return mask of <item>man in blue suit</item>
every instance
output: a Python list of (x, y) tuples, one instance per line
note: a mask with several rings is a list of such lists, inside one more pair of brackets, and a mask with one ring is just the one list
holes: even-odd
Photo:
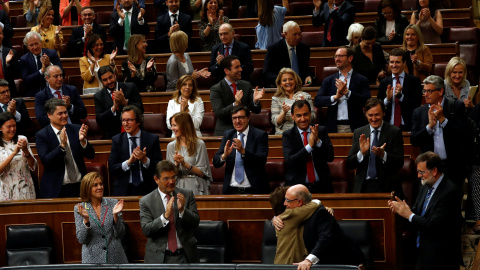
[(113, 136), (111, 152), (108, 162), (110, 175), (114, 177), (112, 196), (143, 196), (155, 189), (156, 184), (153, 177), (157, 163), (163, 160), (161, 152), (158, 136), (140, 129), (144, 119), (143, 115), (140, 109), (133, 105), (129, 105), (123, 108), (121, 116), (122, 120), (122, 125), (125, 130), (125, 132)]
[(52, 64), (58, 66), (63, 70), (60, 60), (56, 51), (49, 49), (42, 49), (42, 37), (37, 31), (33, 31), (28, 33), (27, 33), (24, 39), (24, 44), (29, 51), (20, 58), (21, 73), (25, 92), (25, 96), (34, 97), (36, 93), (46, 87), (44, 76), (45, 69)]
[(266, 132), (255, 128), (249, 125), (249, 118), (250, 114), (249, 109), (241, 105), (232, 107), (232, 117), (234, 128), (225, 132), (223, 137), (221, 146), (213, 159), (213, 165), (217, 168), (222, 167), (226, 162), (223, 192), (225, 194), (265, 194), (269, 192), (269, 185), (266, 176), (265, 169), (268, 153), (268, 136)]
[(328, 107), (326, 123), (326, 128), (329, 133), (350, 133), (357, 128), (367, 124), (363, 114), (363, 107), (366, 102), (371, 96), (368, 79), (354, 71), (351, 64), (353, 60), (353, 49), (346, 47), (340, 47), (335, 54), (335, 62), (336, 66), (339, 70), (339, 72), (328, 77), (323, 80), (322, 85), (317, 94), (314, 101), (315, 107), (320, 109), (325, 106)]
[(75, 197), (79, 197), (81, 180), (86, 173), (86, 168), (84, 158), (93, 159), (95, 155), (95, 151), (92, 145), (88, 142), (86, 138), (88, 127), (85, 125), (68, 124), (68, 116), (67, 107), (64, 101), (56, 98), (46, 102), (45, 109), (50, 120), (50, 124), (35, 134), (36, 144), (38, 154), (44, 167), (43, 175), (41, 180), (40, 193), (42, 198)]
[(336, 47), (348, 44), (347, 37), (349, 26), (354, 23), (355, 13), (355, 7), (349, 1), (341, 0), (333, 0), (334, 5), (333, 9), (329, 9), (329, 3), (323, 3), (323, 10), (321, 10), (322, 0), (314, 0), (314, 9), (312, 19), (313, 26), (318, 27), (324, 25), (324, 36), (322, 46), (325, 47)]
[(68, 112), (68, 124), (81, 124), (81, 119), (85, 119), (87, 116), (87, 111), (83, 102), (75, 86), (71, 86), (63, 84), (62, 70), (57, 65), (51, 65), (46, 68), (44, 75), (45, 75), (45, 79), (49, 85), (35, 95), (35, 111), (36, 117), (40, 125), (43, 127), (47, 126), (50, 122), (44, 107), (45, 103), (52, 98), (62, 99), (66, 103)]
[[(164, 2), (168, 8), (168, 12), (158, 16), (155, 31), (155, 38), (157, 45), (156, 53), (171, 53), (170, 49), (169, 40), (170, 36), (173, 32), (181, 30), (186, 33), (189, 38), (189, 41), (192, 34), (192, 18), (188, 15), (184, 13), (179, 11), (180, 4), (180, 0), (168, 0)], [(192, 44), (189, 42), (191, 48)]]

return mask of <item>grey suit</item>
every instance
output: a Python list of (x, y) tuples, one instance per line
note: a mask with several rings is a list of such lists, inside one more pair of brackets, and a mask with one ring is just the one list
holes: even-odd
[[(168, 238), (168, 225), (164, 227), (160, 216), (166, 212), (158, 188), (140, 199), (140, 219), (143, 233), (148, 239), (146, 244), (144, 262), (147, 263), (164, 263), (165, 254)], [(183, 214), (183, 218), (179, 218), (179, 214), (176, 201), (174, 199), (174, 206), (175, 226), (178, 238), (182, 245), (189, 263), (198, 263), (199, 259), (196, 246), (197, 241), (194, 235), (194, 230), (198, 227), (200, 219), (198, 213), (194, 195), (192, 191), (180, 188), (175, 188), (172, 195), (176, 197), (177, 193), (182, 193), (185, 198), (185, 209)]]

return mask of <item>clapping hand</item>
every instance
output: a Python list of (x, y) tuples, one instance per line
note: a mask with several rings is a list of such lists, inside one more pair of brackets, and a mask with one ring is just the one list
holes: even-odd
[(86, 142), (87, 134), (88, 130), (88, 126), (84, 124), (83, 123), (79, 131), (79, 139), (82, 144), (85, 144)]
[(126, 62), (128, 63), (128, 67), (131, 73), (131, 76), (132, 78), (135, 77), (136, 73), (136, 68), (130, 61)]
[(384, 156), (386, 143), (385, 143), (380, 147), (374, 146), (372, 147), (371, 152), (372, 152), (377, 156), (381, 158), (385, 157)]
[(155, 59), (154, 58), (150, 59), (147, 63), (146, 68), (147, 72), (151, 72), (153, 67), (155, 63)]
[(199, 76), (200, 76), (204, 78), (207, 78), (211, 76), (211, 72), (208, 71), (208, 68), (204, 68), (198, 71), (195, 72), (199, 74)]
[(370, 141), (369, 143), (370, 138), (365, 136), (365, 134), (361, 134), (359, 138), (360, 152), (361, 150), (362, 155), (364, 155), (369, 151), (370, 147)]
[(145, 146), (143, 150), (139, 147), (138, 147), (134, 149), (133, 154), (135, 155), (135, 159), (139, 160), (143, 163), (145, 164), (147, 161), (148, 160), (146, 152), (146, 148)]
[(282, 107), (282, 111), (286, 114), (287, 114), (291, 107), (284, 102), (283, 101)]
[(311, 132), (308, 140), (311, 147), (315, 147), (313, 146), (318, 143), (319, 140), (318, 135), (318, 124), (315, 124), (317, 125), (311, 127)]
[(66, 129), (67, 128), (63, 127), (60, 133), (60, 145), (63, 149), (64, 148), (67, 146), (67, 138)]
[(463, 100), (465, 101), (463, 101), (466, 108), (473, 108), (474, 106), (472, 100), (473, 99), (469, 96), (465, 99)]
[(230, 143), (230, 140), (227, 140), (227, 141), (224, 148), (224, 152), (221, 158), (222, 160), (226, 160), (227, 157), (232, 153), (234, 145)]
[(116, 215), (122, 211), (124, 206), (124, 201), (123, 199), (119, 201), (118, 202), (114, 207), (113, 210), (113, 214)]
[(259, 102), (260, 99), (263, 98), (263, 97), (265, 93), (265, 88), (261, 88), (263, 89), (259, 91), (257, 86), (255, 89), (253, 97), (254, 104), (255, 103)]
[(239, 139), (235, 138), (234, 137), (232, 145), (234, 149), (236, 149), (240, 154), (244, 155), (245, 153), (245, 148), (244, 148), (242, 143)]
[(177, 167), (181, 165), (183, 166), (185, 162), (184, 159), (184, 157), (176, 151), (175, 150), (174, 161), (174, 162)]
[(235, 105), (241, 105), (242, 102), (241, 101), (243, 97), (243, 90), (237, 90), (237, 92), (235, 96)]
[(28, 144), (26, 139), (24, 138), (20, 139), (19, 139), (17, 143), (17, 147), (18, 147), (22, 150), (24, 154), (29, 152), (28, 149)]
[(184, 112), (188, 112), (188, 99), (187, 99), (183, 97), (181, 99), (181, 104), (180, 102), (181, 107), (181, 111)]
[(84, 26), (83, 26), (85, 34), (87, 37), (91, 35), (93, 32), (92, 24), (84, 24)]
[(140, 9), (137, 20), (140, 21), (142, 20), (144, 15), (145, 15), (145, 11), (146, 12), (144, 8), (140, 8)]
[(178, 193), (177, 196), (177, 206), (179, 213), (183, 213), (185, 205), (185, 198), (183, 194), (182, 193)]
[(72, 105), (71, 104), (71, 100), (69, 96), (65, 95), (64, 96), (63, 94), (62, 99), (65, 103), (66, 105), (68, 110), (70, 110)]
[(79, 203), (78, 206), (78, 213), (83, 217), (86, 222), (85, 222), (86, 224), (89, 220), (89, 215), (87, 210), (83, 207), (81, 203)]
[(395, 38), (395, 32), (392, 28), (392, 31), (389, 33), (388, 38), (390, 41), (393, 40), (394, 36)]
[(13, 99), (8, 102), (8, 104), (7, 111), (14, 115), (16, 115), (16, 101), (17, 100)]
[(90, 53), (90, 50), (87, 50), (87, 57), (91, 62), (95, 63), (95, 61), (96, 61), (94, 56)]
[(388, 84), (386, 92), (386, 97), (388, 101), (391, 101), (393, 97), (393, 88), (390, 84), (389, 86)]
[(57, 36), (58, 38), (59, 33), (60, 35), (61, 30), (61, 26), (60, 25), (58, 26), (57, 27), (54, 33), (56, 38)]
[(9, 64), (13, 58), (14, 57), (14, 53), (13, 50), (10, 50), (5, 59), (7, 65), (9, 65)]
[(216, 60), (218, 65), (220, 65), (221, 60), (223, 60), (224, 56), (225, 55), (220, 54), (220, 52), (217, 52), (217, 55)]

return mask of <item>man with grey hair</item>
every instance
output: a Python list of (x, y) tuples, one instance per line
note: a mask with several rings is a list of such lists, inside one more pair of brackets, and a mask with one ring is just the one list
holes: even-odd
[(273, 44), (267, 48), (263, 69), (264, 78), (266, 87), (276, 87), (275, 81), (281, 68), (287, 67), (293, 69), (301, 78), (304, 85), (302, 86), (310, 86), (312, 83), (312, 76), (310, 73), (309, 69), (310, 47), (301, 41), (301, 31), (299, 25), (293, 21), (288, 21), (283, 27), (285, 38)]
[(47, 66), (54, 65), (58, 66), (63, 70), (60, 60), (56, 51), (55, 50), (42, 48), (42, 37), (37, 31), (32, 31), (27, 33), (24, 39), (24, 44), (29, 51), (20, 58), (21, 73), (25, 92), (25, 96), (34, 97), (36, 93), (46, 87), (46, 83), (43, 75)]
[(466, 153), (468, 144), (466, 135), (467, 119), (464, 103), (444, 96), (444, 79), (438, 76), (432, 75), (426, 78), (423, 82), (424, 84), (423, 93), (425, 97), (426, 104), (414, 110), (412, 123), (411, 140), (412, 145), (420, 148), (421, 153), (432, 151), (438, 154), (445, 163), (445, 173), (457, 186), (459, 191), (463, 190), (463, 184), (467, 175), (468, 170), (467, 165), (467, 157)]
[[(328, 3), (320, 0), (314, 0), (314, 9), (312, 19), (313, 26), (318, 27), (324, 25), (324, 34), (322, 46), (325, 47), (336, 47), (348, 44), (347, 37), (349, 26), (354, 23), (355, 13), (355, 6), (348, 1), (342, 0), (333, 0), (333, 7), (330, 9), (330, 0)], [(323, 6), (323, 11), (322, 8), (322, 2)]]

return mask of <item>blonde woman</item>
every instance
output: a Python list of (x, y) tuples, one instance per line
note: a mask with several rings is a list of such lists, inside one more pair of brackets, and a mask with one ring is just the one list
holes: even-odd
[(32, 27), (38, 24), (37, 20), (39, 15), (40, 9), (45, 6), (52, 6), (51, 1), (52, 0), (23, 0), (23, 15), (25, 16), (27, 23), (27, 27)]
[(151, 92), (155, 91), (154, 84), (156, 77), (155, 58), (146, 55), (146, 49), (148, 45), (145, 36), (140, 34), (136, 34), (131, 36), (128, 42), (128, 58), (122, 64), (122, 71), (125, 82), (130, 82), (134, 83), (140, 92)]
[(422, 33), (419, 26), (410, 24), (412, 25), (407, 26), (404, 33), (404, 39), (402, 49), (406, 51), (405, 59), (407, 59), (406, 64), (404, 69), (406, 73), (412, 74), (417, 77), (422, 81), (429, 75), (432, 69), (433, 57), (431, 52), (427, 45), (424, 44), (423, 37)]
[(467, 68), (466, 63), (463, 58), (459, 57), (453, 57), (447, 65), (445, 72), (445, 92), (444, 97), (450, 97), (456, 100), (457, 99), (464, 102), (466, 108), (473, 108), (475, 104), (472, 100), (468, 98), (470, 87), (470, 83), (466, 78), (467, 72)]
[(63, 43), (63, 34), (60, 26), (53, 25), (54, 13), (52, 6), (43, 6), (40, 10), (37, 22), (39, 24), (31, 28), (31, 31), (35, 31), (39, 33), (42, 37), (42, 48), (53, 49), (57, 51), (59, 58), (60, 56), (60, 48)]

